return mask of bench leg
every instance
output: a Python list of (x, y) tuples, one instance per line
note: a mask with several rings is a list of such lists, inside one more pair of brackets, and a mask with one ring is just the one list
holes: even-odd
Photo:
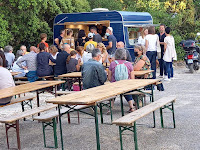
[(78, 124), (80, 124), (80, 120), (79, 111), (77, 111), (78, 120)]
[[(169, 105), (165, 105), (165, 106), (160, 108), (160, 113), (161, 123), (161, 127), (164, 128), (164, 124), (163, 121), (164, 123), (163, 118), (163, 114), (162, 110), (166, 108), (168, 108), (172, 113), (173, 118), (173, 122), (174, 128), (176, 128), (175, 121), (174, 107), (174, 102), (170, 102), (172, 103)], [(170, 107), (171, 105), (171, 109)]]
[(54, 144), (55, 148), (58, 148), (57, 135), (56, 129), (57, 129), (56, 123), (56, 119), (54, 117), (53, 119), (53, 124), (54, 138)]
[(58, 104), (58, 109), (59, 117), (60, 131), (61, 145), (62, 150), (64, 150), (63, 136), (62, 131), (62, 126), (61, 115), (60, 108), (61, 110), (61, 105)]
[(136, 122), (134, 122), (134, 126), (126, 127), (128, 126), (119, 126), (120, 143), (121, 149), (122, 150), (123, 150), (123, 148), (122, 135), (123, 131), (128, 130), (134, 132), (134, 138), (135, 150), (138, 150), (137, 137)]
[[(58, 148), (57, 138), (56, 127), (57, 129), (56, 124), (56, 119), (54, 118), (53, 117), (52, 122), (42, 122), (43, 129), (43, 133), (44, 145), (45, 148)], [(46, 139), (45, 130), (47, 126), (51, 126), (53, 128), (54, 138), (54, 147), (47, 146), (46, 143)]]
[(100, 150), (100, 144), (99, 131), (98, 122), (98, 118), (97, 105), (94, 106), (95, 116), (95, 120), (96, 134), (96, 140), (97, 146), (97, 150)]
[(123, 146), (122, 137), (122, 132), (124, 131), (121, 130), (121, 126), (119, 126), (119, 129), (120, 141), (121, 150), (123, 150)]
[[(151, 101), (154, 102), (154, 93), (153, 90), (154, 92), (154, 87), (152, 83), (151, 88)], [(156, 126), (155, 117), (155, 111), (153, 111), (153, 118), (154, 124), (153, 128), (157, 127)]]
[(124, 116), (123, 103), (123, 99), (122, 94), (120, 94), (120, 98), (121, 108), (121, 112), (122, 116)]
[(8, 150), (10, 148), (9, 145), (8, 134), (8, 130), (11, 128), (15, 128), (16, 132), (17, 140), (17, 144), (18, 150), (21, 150), (20, 138), (19, 131), (19, 121), (18, 119), (15, 123), (11, 124), (9, 124), (5, 123), (6, 132), (7, 144)]
[(175, 121), (174, 106), (174, 102), (172, 102), (172, 108), (173, 120), (174, 128), (176, 128)]
[(103, 123), (103, 114), (102, 107), (102, 103), (99, 104), (100, 110), (101, 122), (102, 125)]
[(67, 116), (68, 114), (68, 122), (70, 125), (70, 113), (68, 111)]
[(134, 122), (134, 128), (133, 126), (134, 136), (134, 140), (135, 146), (135, 150), (138, 150), (137, 137), (136, 124), (136, 122)]
[(112, 100), (113, 102), (114, 104), (114, 99), (111, 99), (110, 101), (109, 99), (110, 107), (111, 119), (111, 124), (113, 120), (112, 111), (112, 106), (113, 108), (112, 104)]
[(160, 108), (160, 113), (161, 123), (161, 127), (164, 128), (163, 115), (162, 109), (164, 108)]

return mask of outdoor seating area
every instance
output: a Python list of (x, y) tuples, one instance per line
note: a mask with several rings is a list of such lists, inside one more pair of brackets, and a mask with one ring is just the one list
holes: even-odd
[[(43, 77), (42, 81), (38, 81), (31, 83), (26, 83), (18, 85), (14, 87), (6, 88), (0, 90), (1, 94), (0, 98), (3, 98), (11, 96), (16, 96), (8, 105), (4, 105), (1, 107), (8, 107), (21, 102), (22, 107), (22, 111), (14, 115), (6, 115), (6, 117), (0, 117), (0, 123), (5, 124), (6, 130), (7, 148), (11, 148), (9, 139), (14, 138), (16, 136), (9, 137), (10, 128), (15, 128), (16, 132), (17, 145), (17, 149), (23, 149), (23, 140), (21, 140), (21, 125), (26, 124), (27, 120), (32, 120), (35, 125), (35, 120), (42, 123), (42, 129), (43, 135), (36, 135), (39, 137), (43, 137), (45, 148), (57, 148), (66, 149), (65, 140), (63, 134), (64, 127), (62, 121), (64, 116), (67, 116), (67, 120), (68, 124), (71, 124), (72, 118), (77, 118), (78, 125), (81, 126), (82, 122), (80, 122), (81, 115), (88, 115), (94, 118), (95, 125), (91, 123), (91, 126), (95, 126), (96, 134), (96, 149), (101, 150), (101, 142), (99, 132), (99, 123), (98, 114), (100, 115), (100, 124), (108, 124), (111, 126), (118, 125), (120, 128), (120, 136), (121, 150), (122, 148), (122, 134), (121, 128), (131, 130), (127, 126), (131, 126), (136, 130), (136, 120), (152, 112), (153, 112), (154, 124), (155, 128), (155, 110), (160, 108), (161, 113), (162, 108), (168, 107), (168, 104), (175, 101), (176, 97), (162, 98), (160, 100), (154, 101), (154, 93), (153, 87), (161, 82), (159, 79), (144, 79), (124, 80), (112, 83), (106, 83), (103, 85), (82, 91), (82, 77), (81, 72), (70, 73), (61, 75), (52, 80), (44, 80), (49, 77)], [(135, 106), (137, 110), (127, 115), (124, 111), (123, 96), (124, 95), (142, 96), (142, 99), (135, 100)], [(120, 109), (118, 110), (121, 114), (122, 118), (114, 118), (115, 114), (112, 109), (111, 104), (114, 99), (116, 100), (120, 97)], [(69, 80), (73, 80), (80, 89), (79, 91), (73, 91), (73, 88), (69, 90), (66, 89), (66, 85)], [(43, 94), (48, 93), (55, 96), (55, 98), (46, 99), (40, 107), (40, 95)], [(153, 71), (135, 71), (135, 76), (141, 77), (152, 72)], [(21, 82), (25, 82), (26, 78), (14, 78), (16, 83)], [(138, 149), (136, 132), (134, 133), (135, 141), (135, 149)], [(29, 110), (24, 111), (25, 104), (30, 106)], [(172, 109), (173, 113), (174, 125), (175, 128), (174, 106)], [(53, 133), (49, 136), (49, 128), (52, 128)], [(147, 85), (151, 87), (151, 90), (146, 90)], [(109, 113), (106, 116), (104, 110), (108, 110)], [(35, 100), (35, 106), (31, 105), (33, 100)], [(52, 137), (53, 141), (49, 142), (49, 137)], [(146, 102), (147, 97), (149, 97), (150, 101)], [(59, 91), (57, 85), (62, 88)], [(129, 123), (125, 123), (123, 118)], [(107, 120), (109, 115), (111, 119)], [(140, 102), (142, 102), (142, 106), (140, 106)], [(78, 113), (73, 114), (74, 111)], [(71, 118), (71, 112), (73, 117)], [(162, 122), (162, 128), (163, 126), (163, 120)], [(16, 145), (14, 142), (12, 145)], [(17, 95), (19, 95), (17, 99)]]

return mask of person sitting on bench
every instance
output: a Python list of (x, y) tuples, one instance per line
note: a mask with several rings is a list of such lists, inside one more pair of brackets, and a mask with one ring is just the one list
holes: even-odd
[(98, 49), (94, 49), (92, 52), (92, 59), (90, 59), (85, 63), (83, 64), (82, 69), (83, 85), (83, 89), (90, 89), (88, 88), (96, 87), (102, 85), (106, 82), (107, 76), (103, 66), (99, 61), (101, 58), (101, 51)]
[[(12, 77), (11, 73), (5, 68), (3, 66), (3, 60), (0, 56), (0, 73), (1, 71), (0, 76), (0, 89), (2, 89), (10, 87), (15, 86), (15, 84)], [(10, 97), (6, 98), (0, 99), (0, 106), (3, 105), (9, 104), (12, 98), (13, 97)]]

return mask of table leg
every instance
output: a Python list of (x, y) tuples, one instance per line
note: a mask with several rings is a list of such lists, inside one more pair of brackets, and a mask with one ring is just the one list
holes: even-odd
[(39, 91), (37, 89), (36, 93), (37, 97), (37, 107), (39, 107), (40, 106), (39, 101)]
[[(151, 86), (151, 90), (152, 98), (152, 102), (154, 102), (154, 91), (153, 93), (154, 87), (152, 83)], [(154, 129), (156, 125), (155, 118), (155, 112), (153, 110), (153, 115), (154, 127), (153, 125)]]
[(97, 106), (97, 105), (94, 106), (95, 116), (95, 120), (96, 134), (96, 138), (97, 146), (97, 150), (100, 150), (100, 142), (99, 133), (98, 120)]
[(78, 78), (80, 91), (81, 91), (82, 88), (81, 83), (81, 78), (80, 77)]
[(57, 90), (57, 85), (55, 85), (55, 97), (57, 97), (57, 92), (56, 94)]
[(120, 94), (120, 98), (121, 106), (121, 110), (122, 116), (124, 116), (123, 103), (123, 99), (122, 94)]
[(62, 128), (61, 115), (60, 109), (61, 105), (58, 104), (58, 108), (59, 118), (60, 130), (61, 144), (62, 150), (64, 150), (63, 139)]

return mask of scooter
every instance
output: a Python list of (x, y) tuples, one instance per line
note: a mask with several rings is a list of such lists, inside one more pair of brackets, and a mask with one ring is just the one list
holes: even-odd
[(200, 36), (200, 32), (199, 34), (198, 32), (196, 37), (195, 40), (190, 40), (192, 39), (186, 40), (181, 41), (180, 46), (183, 47), (184, 51), (185, 49), (185, 56), (184, 58), (185, 62), (191, 73), (193, 73), (198, 70), (199, 70), (200, 66), (199, 68), (200, 57), (199, 52), (200, 54), (200, 49), (196, 40), (198, 36)]

